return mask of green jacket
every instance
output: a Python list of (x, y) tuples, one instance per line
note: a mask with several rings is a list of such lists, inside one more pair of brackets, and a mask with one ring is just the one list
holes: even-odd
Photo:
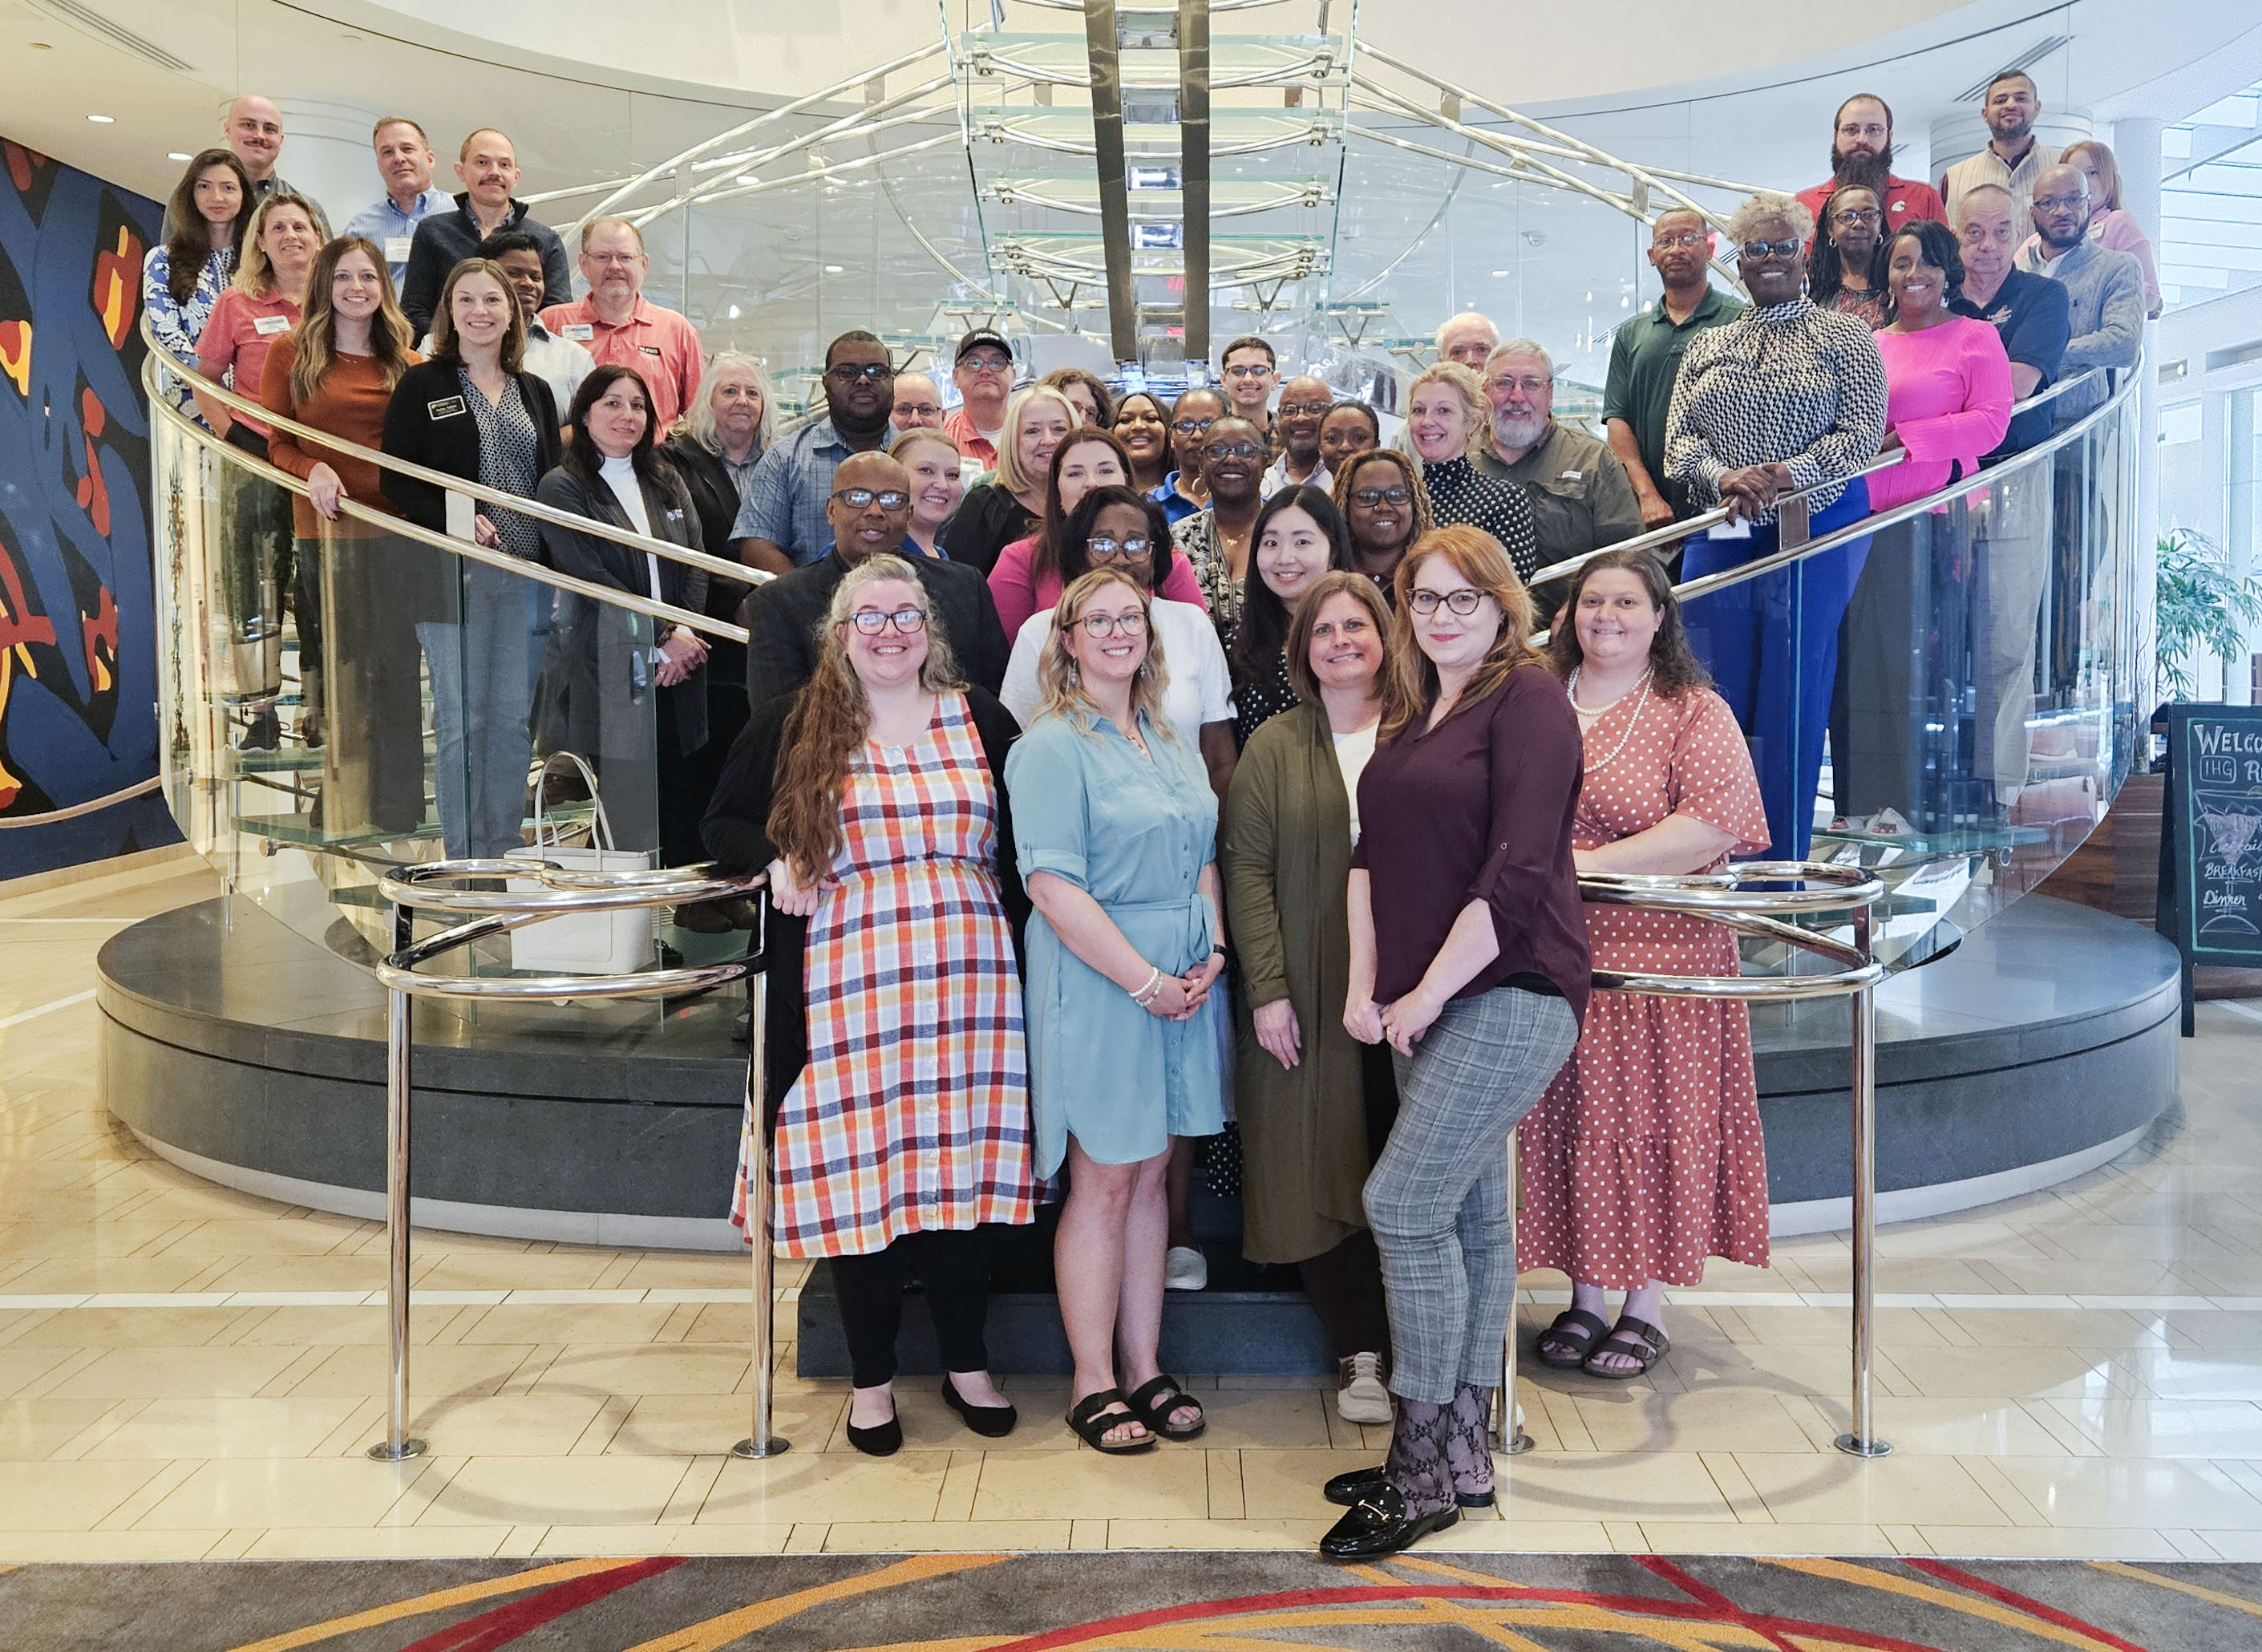
[[(1349, 804), (1323, 710), (1307, 703), (1272, 718), (1250, 737), (1235, 772), (1221, 821), (1219, 860), (1239, 970), (1235, 1107), (1244, 1148), (1243, 1252), (1251, 1262), (1287, 1263), (1317, 1256), (1366, 1226), (1360, 1194), (1371, 1165), (1362, 1097), (1360, 1050), (1342, 1023), (1349, 974), (1346, 892), (1351, 848)], [(1285, 999), (1293, 1006), (1301, 1035), (1300, 1065), (1286, 1071), (1257, 1042), (1253, 1008)]]

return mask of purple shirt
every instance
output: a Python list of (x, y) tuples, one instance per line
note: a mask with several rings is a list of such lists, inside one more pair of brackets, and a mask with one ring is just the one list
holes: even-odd
[(1434, 729), (1423, 732), (1426, 711), (1375, 753), (1358, 783), (1360, 835), (1351, 865), (1368, 871), (1377, 953), (1375, 1002), (1385, 1005), (1415, 990), (1467, 904), (1481, 899), (1492, 908), (1499, 954), (1454, 995), (1471, 998), (1505, 985), (1550, 984), (1582, 1017), (1591, 985), (1588, 930), (1573, 861), (1573, 825), (1584, 762), (1583, 741), (1562, 684), (1544, 666), (1518, 667), (1485, 701), (1461, 708)]

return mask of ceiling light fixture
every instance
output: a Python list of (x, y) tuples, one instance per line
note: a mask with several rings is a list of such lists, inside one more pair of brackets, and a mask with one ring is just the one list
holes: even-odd
[(824, 268), (824, 272), (829, 275), (837, 275), (844, 273), (844, 266), (837, 264), (825, 264)]
[(171, 161), (180, 162), (185, 162), (193, 158), (190, 153), (175, 151), (168, 153), (167, 158)]
[(115, 118), (107, 114), (90, 113), (86, 118), (88, 121), (97, 124), (115, 124)]

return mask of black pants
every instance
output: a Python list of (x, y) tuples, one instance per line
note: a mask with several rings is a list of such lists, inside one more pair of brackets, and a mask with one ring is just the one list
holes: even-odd
[(907, 1233), (881, 1252), (831, 1259), (855, 1388), (872, 1388), (891, 1381), (897, 1371), (897, 1345), (904, 1288), (914, 1274), (924, 1287), (945, 1372), (979, 1372), (989, 1367), (984, 1335), (991, 1269), (991, 1240), (986, 1228), (970, 1230)]
[[(1333, 1358), (1341, 1360), (1358, 1353), (1389, 1353), (1389, 1331), (1378, 1252), (1372, 1233), (1362, 1229), (1329, 1250), (1299, 1263), (1305, 1294), (1329, 1340)], [(1380, 1155), (1396, 1116), (1398, 1096), (1387, 1043), (1359, 1046), (1369, 1163)]]

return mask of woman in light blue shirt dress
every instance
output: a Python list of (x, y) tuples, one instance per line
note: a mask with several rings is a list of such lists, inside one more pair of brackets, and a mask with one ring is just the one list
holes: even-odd
[(1149, 624), (1149, 595), (1118, 570), (1099, 570), (1077, 579), (1063, 595), (1039, 674), (1043, 700), (1006, 764), (1019, 866), (1035, 912), (1027, 927), (1026, 997), (1031, 1091), (1041, 1174), (1068, 1167), (1070, 1189), (1055, 1237), (1055, 1280), (1076, 1368), (1070, 1425), (1085, 1442), (1106, 1453), (1149, 1449), (1157, 1437), (1192, 1439), (1206, 1426), (1199, 1404), (1158, 1367), (1171, 1136), (1215, 1134), (1223, 1124), (1214, 984), (1224, 963), (1214, 847), (1218, 806), (1199, 754), (1177, 737), (1161, 711), (1166, 666)]

